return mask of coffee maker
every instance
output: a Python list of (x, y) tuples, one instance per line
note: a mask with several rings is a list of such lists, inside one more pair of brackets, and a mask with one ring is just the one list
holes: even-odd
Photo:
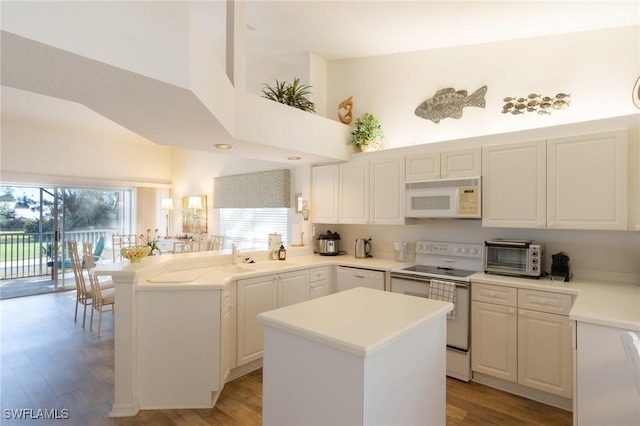
[(552, 255), (551, 275), (558, 277), (564, 277), (564, 282), (568, 282), (571, 276), (570, 272), (569, 257), (565, 252), (559, 252), (559, 253)]

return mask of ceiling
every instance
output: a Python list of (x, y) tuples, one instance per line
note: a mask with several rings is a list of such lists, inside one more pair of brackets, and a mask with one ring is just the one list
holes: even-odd
[[(340, 1), (312, 0), (280, 1), (257, 1), (247, 1), (247, 32), (248, 54), (274, 58), (281, 61), (308, 52), (313, 52), (329, 60), (399, 53), (563, 33), (632, 25), (640, 23), (640, 0), (612, 1), (456, 1), (362, 1), (358, 0)], [(1, 96), (2, 120), (29, 120), (32, 124), (36, 121), (60, 127), (99, 128), (101, 132), (113, 132), (123, 138), (139, 141), (143, 138), (88, 109), (70, 102), (3, 87)], [(224, 11), (224, 1), (215, 0), (214, 8)]]

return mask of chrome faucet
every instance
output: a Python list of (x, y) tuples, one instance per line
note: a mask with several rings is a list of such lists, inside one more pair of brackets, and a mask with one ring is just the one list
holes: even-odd
[(233, 243), (232, 244), (232, 264), (237, 264), (238, 260), (238, 259), (240, 256), (240, 252), (237, 246)]

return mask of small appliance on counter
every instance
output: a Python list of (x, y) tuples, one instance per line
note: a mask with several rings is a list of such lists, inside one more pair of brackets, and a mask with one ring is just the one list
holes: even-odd
[(569, 261), (570, 259), (566, 252), (560, 252), (553, 255), (552, 256), (551, 274), (553, 281), (560, 281), (569, 282), (570, 278), (571, 278)]
[(333, 256), (340, 254), (339, 250), (339, 246), (340, 236), (336, 231), (332, 233), (329, 229), (326, 233), (318, 236), (318, 254), (322, 255)]
[(492, 274), (523, 277), (538, 278), (543, 275), (544, 271), (544, 245), (530, 240), (494, 239), (494, 240), (485, 241), (483, 264), (484, 262), (484, 272)]
[(355, 258), (362, 259), (366, 258), (371, 257), (371, 238), (367, 239), (361, 238), (355, 239)]
[(408, 243), (401, 241), (399, 242), (394, 242), (394, 260), (397, 262), (404, 262), (408, 261)]

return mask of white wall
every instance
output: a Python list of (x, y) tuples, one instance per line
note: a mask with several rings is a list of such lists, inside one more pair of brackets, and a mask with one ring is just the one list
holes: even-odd
[[(389, 147), (395, 147), (458, 139), (474, 136), (488, 135), (638, 113), (631, 100), (631, 91), (640, 71), (639, 26), (594, 31), (399, 54), (328, 62), (328, 89), (327, 102), (329, 112), (344, 99), (354, 95), (354, 118), (369, 111), (380, 119)], [(438, 90), (449, 87), (471, 93), (484, 85), (488, 86), (485, 108), (465, 107), (461, 119), (446, 118), (438, 124), (415, 116), (414, 111), (419, 104), (432, 97)], [(544, 116), (534, 113), (527, 113), (517, 116), (501, 113), (504, 97), (525, 97), (532, 92), (552, 97), (560, 92), (571, 94), (572, 102), (570, 108)], [(329, 118), (337, 119), (337, 115), (329, 113)]]
[(12, 33), (90, 58), (183, 87), (188, 87), (189, 41), (189, 4), (185, 2), (56, 2), (17, 2), (2, 3), (2, 28)]
[(109, 133), (81, 128), (64, 128), (48, 126), (44, 123), (6, 121), (4, 115), (1, 123), (2, 153), (0, 161), (1, 177), (3, 182), (44, 184), (107, 186), (130, 186), (165, 187), (170, 185), (170, 148), (158, 146), (130, 132)]
[[(172, 197), (174, 201), (174, 210), (171, 216), (171, 224), (174, 234), (182, 232), (181, 222), (182, 218), (180, 210), (181, 198), (185, 196), (196, 195), (207, 195), (208, 223), (208, 234), (214, 234), (219, 232), (219, 216), (217, 211), (213, 209), (213, 201), (214, 179), (216, 177), (287, 168), (284, 164), (272, 162), (246, 159), (241, 159), (227, 155), (202, 152), (173, 148), (171, 156), (171, 165)], [(304, 170), (309, 170), (309, 166), (302, 166), (298, 172), (298, 168), (292, 168), (292, 194), (305, 191), (308, 195), (310, 186), (309, 181), (310, 173)]]

